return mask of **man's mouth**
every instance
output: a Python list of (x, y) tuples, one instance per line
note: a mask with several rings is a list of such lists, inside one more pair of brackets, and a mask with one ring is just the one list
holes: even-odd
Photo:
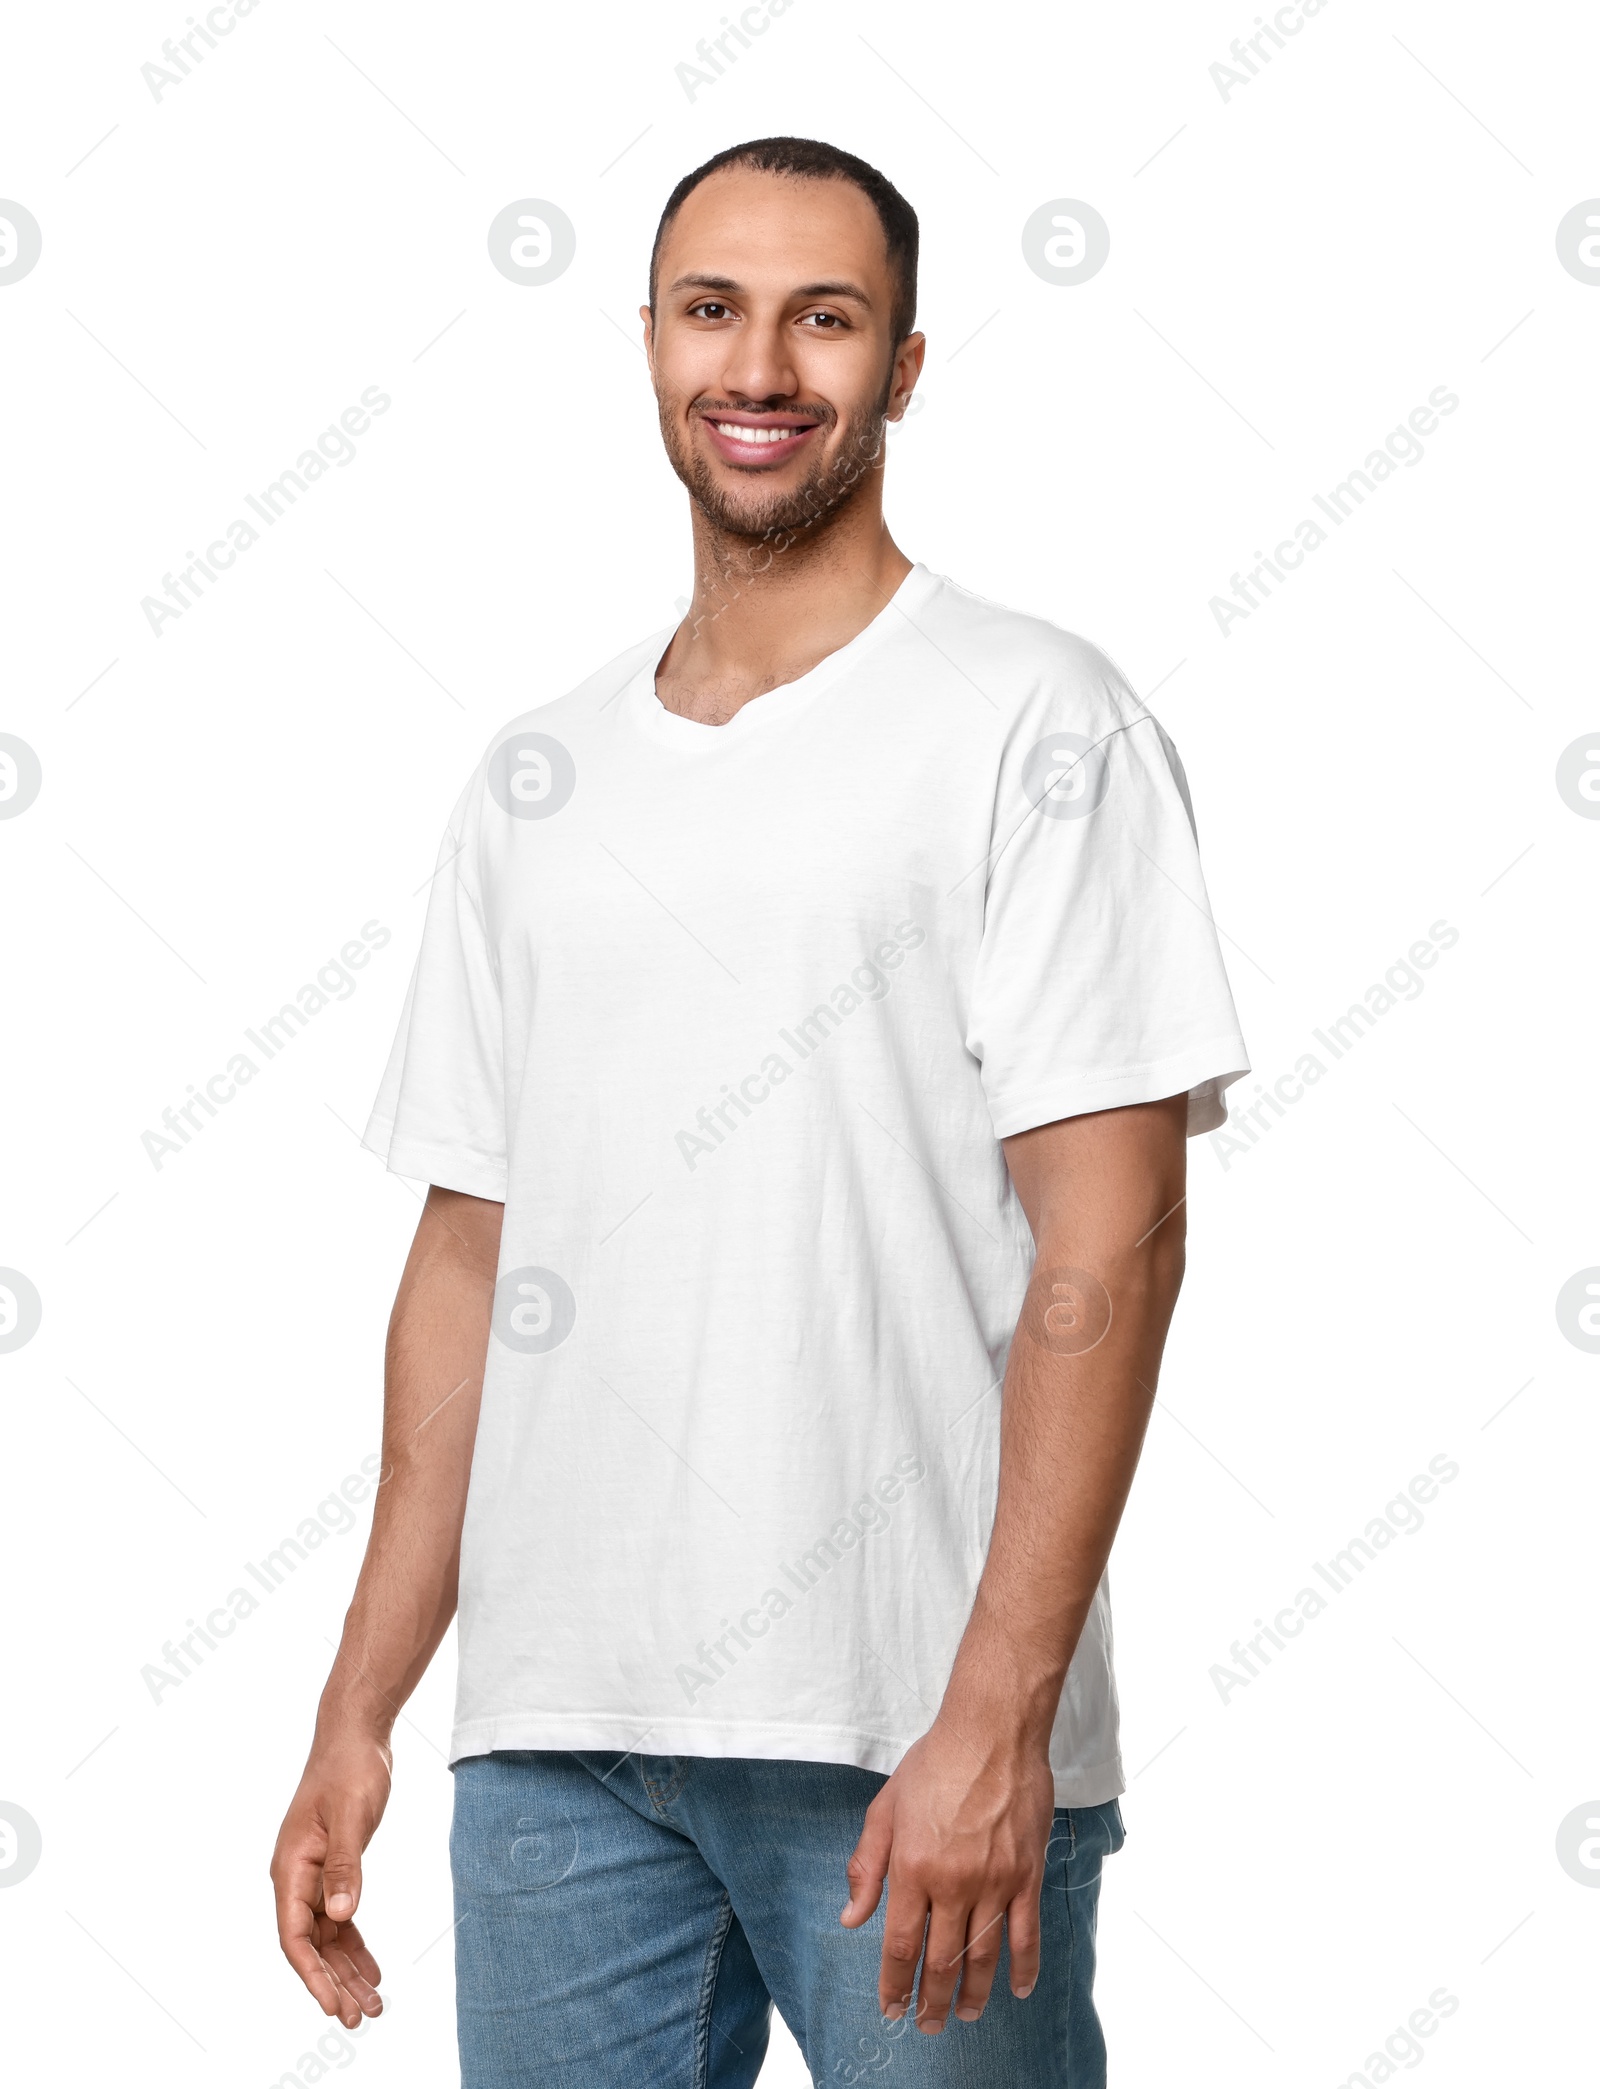
[(731, 462), (769, 466), (788, 460), (820, 426), (815, 420), (784, 416), (723, 416), (707, 414), (701, 416), (719, 455)]

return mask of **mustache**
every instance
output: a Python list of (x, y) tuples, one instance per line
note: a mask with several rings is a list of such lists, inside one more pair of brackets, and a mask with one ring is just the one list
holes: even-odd
[(838, 418), (831, 409), (772, 405), (768, 403), (728, 399), (714, 400), (698, 399), (692, 403), (691, 411), (708, 418), (715, 418), (718, 413), (735, 413), (756, 417), (781, 414), (791, 418), (804, 418), (818, 425), (829, 425)]

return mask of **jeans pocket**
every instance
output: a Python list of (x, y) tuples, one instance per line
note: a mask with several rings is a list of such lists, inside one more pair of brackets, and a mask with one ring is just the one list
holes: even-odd
[(1115, 1854), (1123, 1847), (1126, 1837), (1126, 1831), (1118, 1799), (1112, 1799), (1105, 1808), (1108, 1818), (1108, 1839), (1107, 1854)]
[(1072, 1860), (1077, 1850), (1077, 1809), (1056, 1808), (1053, 1815), (1052, 1827), (1045, 1858), (1045, 1878), (1047, 1884), (1064, 1885), (1063, 1875)]

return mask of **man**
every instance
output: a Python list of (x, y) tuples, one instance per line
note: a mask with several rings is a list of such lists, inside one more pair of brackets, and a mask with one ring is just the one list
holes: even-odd
[(751, 2084), (776, 1999), (818, 2083), (1100, 2085), (1105, 2051), (1091, 1996), (1099, 1864), (1124, 1835), (1105, 1566), (1139, 1453), (1183, 1263), (1184, 1135), (1213, 1127), (1246, 1060), (1204, 896), (1186, 788), (1174, 749), (1104, 655), (1049, 625), (984, 603), (905, 558), (883, 524), (884, 425), (903, 416), (924, 357), (914, 318), (917, 219), (883, 176), (831, 146), (777, 138), (723, 152), (678, 185), (661, 219), (643, 322), (667, 455), (689, 493), (696, 576), (690, 613), (498, 735), (455, 807), (439, 857), (418, 964), (366, 1143), (430, 1189), (390, 1322), (382, 1485), (367, 1556), (274, 1863), (283, 1949), (328, 2014), (378, 2014), (378, 1970), (355, 1925), (362, 1854), (388, 1798), (390, 1727), (460, 1605), (454, 1862), (460, 2050), (467, 2089)]

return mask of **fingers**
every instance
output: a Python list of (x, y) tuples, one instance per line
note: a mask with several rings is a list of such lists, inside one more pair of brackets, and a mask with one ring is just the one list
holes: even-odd
[(362, 1842), (359, 1827), (353, 1815), (347, 1813), (334, 1816), (329, 1828), (327, 1852), (322, 1865), (322, 1907), (335, 1922), (344, 1923), (353, 1918), (360, 1900)]
[(892, 1811), (887, 1808), (879, 1811), (876, 1802), (867, 1810), (862, 1833), (846, 1867), (849, 1897), (839, 1920), (846, 1927), (858, 1927), (870, 1918), (878, 1905), (887, 1871), (892, 1840)]
[[(381, 1977), (375, 1962), (354, 1925), (336, 1926), (324, 1920), (323, 1929), (329, 1933), (319, 1945), (323, 1961), (347, 1999), (355, 2004), (360, 2014), (374, 2018), (381, 2014), (383, 2005), (375, 1983)], [(341, 2006), (341, 2014), (349, 2026), (349, 2016)]]
[[(349, 2026), (359, 2019), (360, 2011), (323, 1957), (320, 1947), (322, 1920), (311, 1906), (312, 1885), (282, 1879), (278, 1880), (278, 1923), (280, 1944), (286, 1958), (326, 2016), (338, 2016)], [(315, 1878), (314, 1867), (304, 1867)]]
[[(282, 1945), (285, 1956), (325, 2015), (347, 2021), (347, 2012), (353, 2006), (317, 1951), (303, 1939), (284, 1939)], [(348, 2022), (353, 2024), (356, 2016), (348, 2016)]]
[(376, 1989), (381, 1980), (381, 1971), (359, 1930), (353, 1923), (335, 1925), (323, 1918), (327, 1933), (328, 1942), (336, 1941), (339, 1950), (347, 1956), (358, 1974)]
[[(1005, 1939), (1009, 1937), (1012, 1993), (1024, 2000), (1037, 1984), (1041, 1951), (1037, 1885), (1029, 1886), (1006, 1909), (986, 1902), (969, 1911), (957, 1903), (932, 1901), (890, 1880), (890, 1904), (880, 1976), (880, 2007), (891, 2019), (905, 2014), (915, 1988), (917, 1963), (921, 1958), (921, 1979), (917, 1994), (916, 2020), (919, 2030), (934, 2034), (945, 2028), (954, 1996), (958, 2022), (977, 2022), (989, 2002)], [(906, 1903), (903, 1919), (897, 1902)]]
[(929, 1917), (918, 2000), (917, 2023), (919, 2030), (933, 2035), (943, 2030), (948, 2018), (951, 2000), (960, 1979), (968, 1929), (968, 1909), (963, 1905), (934, 1901)]
[(960, 1961), (956, 2016), (961, 2022), (976, 2022), (987, 2004), (998, 1967), (1002, 1941), (1005, 1931), (1005, 1909), (982, 1903), (973, 1913), (968, 1924), (966, 1944)]
[(915, 1992), (917, 1964), (922, 1955), (930, 1904), (926, 1894), (906, 1883), (891, 1881), (880, 1965), (879, 1992), (880, 2011), (893, 2021), (907, 2014)]
[(375, 2016), (381, 2013), (381, 1999), (365, 1983), (357, 1982), (372, 2006), (345, 1984), (340, 1975), (341, 1961), (336, 1951), (323, 1954), (323, 1963), (333, 1986), (335, 2007), (326, 2013), (335, 2015), (347, 2029), (355, 2030), (364, 2015)]
[(1004, 1941), (1009, 1941), (1011, 1993), (1025, 2000), (1038, 1982), (1041, 1951), (1038, 1882), (1032, 1882), (1004, 1908), (986, 1901), (969, 1910), (956, 1901), (941, 1901), (891, 1876), (879, 1986), (880, 2010), (891, 2020), (904, 2016), (916, 1996), (915, 2020), (920, 2031), (937, 2034), (947, 2023), (953, 1996), (958, 2022), (977, 2022), (990, 1999)]
[(341, 1828), (326, 1829), (315, 1815), (308, 1819), (287, 1822), (272, 1866), (280, 1944), (287, 1960), (324, 2013), (355, 2029), (363, 2015), (376, 2016), (383, 2006), (376, 1989), (381, 1971), (352, 1922), (335, 1918), (328, 1905), (330, 1898), (351, 1911), (360, 1893), (359, 1836)]
[(1031, 1993), (1038, 1980), (1040, 1965), (1040, 1882), (1035, 1880), (1013, 1899), (1005, 1913), (1010, 1955), (1010, 1982), (1012, 1993), (1019, 1999), (1024, 1999)]

